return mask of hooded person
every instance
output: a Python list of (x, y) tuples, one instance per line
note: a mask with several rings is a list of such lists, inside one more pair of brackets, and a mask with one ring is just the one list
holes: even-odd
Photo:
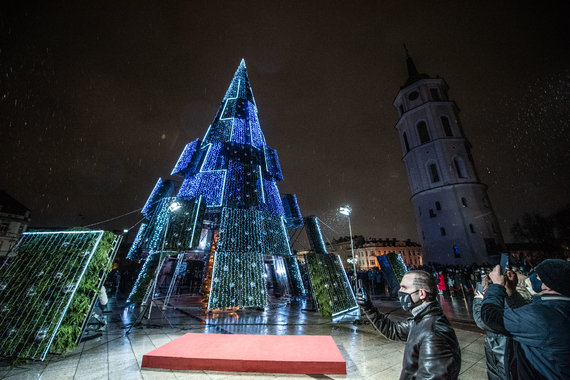
[(379, 332), (388, 339), (406, 341), (400, 379), (457, 379), (461, 366), (461, 354), (459, 344), (454, 331), (442, 310), (437, 300), (438, 289), (433, 276), (425, 271), (413, 270), (403, 276), (398, 294), (399, 301), (403, 309), (412, 312), (412, 317), (403, 321), (392, 321), (384, 314), (378, 311), (363, 294), (357, 294), (357, 301), (363, 312)]
[(516, 279), (516, 274), (508, 270), (505, 276), (501, 274), (500, 267), (496, 267), (489, 275), (493, 282), (486, 291), (481, 308), (481, 318), (484, 323), (495, 331), (505, 334), (509, 339), (508, 344), (512, 344), (512, 357), (505, 357), (506, 374), (508, 379), (570, 379), (570, 310), (570, 262), (557, 259), (548, 259), (536, 266), (537, 279), (541, 281), (541, 292), (534, 296), (531, 303), (515, 309), (503, 309), (506, 292), (505, 286)]

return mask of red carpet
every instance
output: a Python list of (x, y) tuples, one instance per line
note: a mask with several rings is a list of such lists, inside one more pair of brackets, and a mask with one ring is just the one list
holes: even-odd
[(239, 372), (285, 373), (294, 374), (346, 374), (346, 363), (331, 336), (289, 335), (261, 335), (188, 333), (144, 355), (142, 362), (142, 367), (181, 370), (201, 370)]

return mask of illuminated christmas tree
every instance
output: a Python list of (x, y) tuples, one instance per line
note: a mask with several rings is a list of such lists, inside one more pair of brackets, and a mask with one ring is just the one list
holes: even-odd
[[(171, 175), (183, 176), (184, 180), (175, 198), (181, 200), (203, 199), (206, 206), (204, 222), (218, 239), (212, 243), (213, 265), (207, 277), (212, 279), (209, 285), (208, 309), (244, 307), (264, 307), (267, 303), (264, 257), (272, 256), (276, 272), (286, 273), (291, 293), (301, 295), (304, 291), (296, 259), (290, 249), (287, 228), (302, 226), (302, 218), (294, 195), (280, 196), (277, 184), (283, 177), (276, 151), (267, 145), (259, 123), (258, 112), (248, 77), (245, 64), (242, 60), (223, 99), (216, 115), (202, 140), (197, 139), (187, 144), (173, 170)], [(141, 249), (153, 244), (153, 250), (160, 250), (157, 237), (164, 228), (151, 227), (152, 220), (159, 221), (168, 211), (168, 203), (160, 205), (160, 198), (172, 196), (171, 182), (159, 181), (145, 208), (150, 224), (142, 226), (129, 254), (133, 259)], [(201, 212), (192, 211), (197, 217)]]

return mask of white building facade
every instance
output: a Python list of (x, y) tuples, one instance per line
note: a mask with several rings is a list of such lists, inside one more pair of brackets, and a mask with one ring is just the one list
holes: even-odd
[(358, 261), (357, 268), (364, 270), (369, 270), (375, 267), (379, 267), (378, 261), (376, 257), (393, 252), (401, 255), (403, 260), (407, 267), (417, 267), (423, 264), (422, 253), (422, 247), (418, 244), (409, 240), (404, 241), (400, 240), (392, 240), (388, 239), (384, 240), (380, 239), (373, 241), (367, 242), (355, 250), (355, 255)]
[(447, 94), (448, 86), (444, 79), (418, 73), (412, 60), (408, 57), (408, 79), (397, 95), (393, 104), (399, 112), (400, 118), (395, 127), (399, 134), (403, 156), (402, 160), (406, 168), (412, 195), (411, 201), (415, 210), (418, 232), (423, 250), (423, 263), (459, 264), (464, 265), (487, 262), (489, 257), (498, 254), (499, 248), (503, 246), (503, 241), (497, 220), (487, 194), (487, 186), (480, 182), (471, 155), (471, 145), (464, 135), (458, 116), (459, 110), (455, 102), (449, 99)]

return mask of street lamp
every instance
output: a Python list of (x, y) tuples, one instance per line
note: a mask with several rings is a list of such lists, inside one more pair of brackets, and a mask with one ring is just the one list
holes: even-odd
[(350, 206), (346, 205), (345, 206), (341, 206), (339, 209), (339, 213), (343, 215), (347, 216), (349, 228), (350, 240), (351, 244), (351, 248), (352, 258), (347, 262), (351, 262), (353, 265), (354, 286), (354, 290), (356, 294), (357, 288), (357, 280), (356, 263), (357, 261), (354, 254), (354, 247), (352, 235), (351, 222), (350, 217), (352, 210)]

